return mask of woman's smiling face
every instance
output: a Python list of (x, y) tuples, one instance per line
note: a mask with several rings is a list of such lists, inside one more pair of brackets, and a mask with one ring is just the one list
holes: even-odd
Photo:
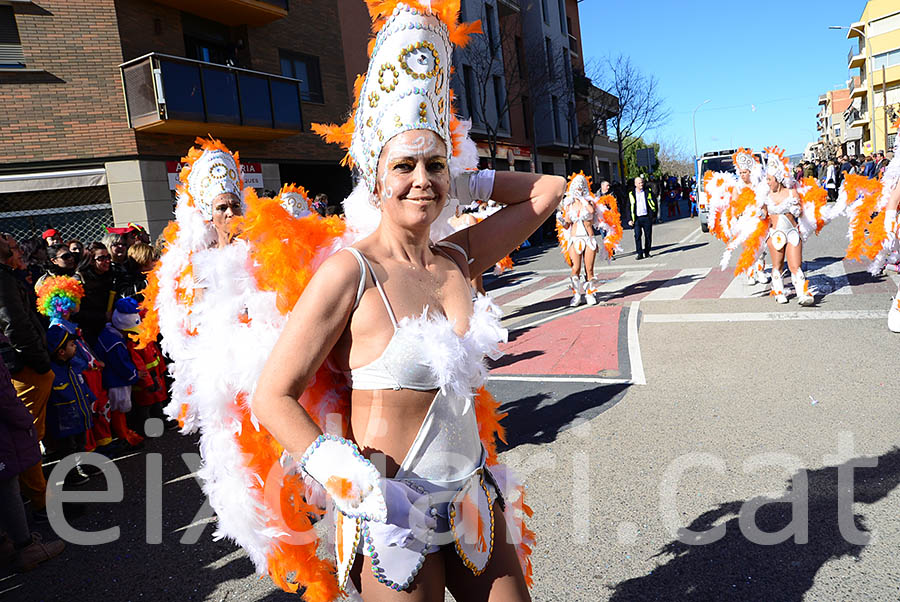
[(381, 206), (383, 216), (403, 227), (413, 228), (430, 225), (437, 219), (447, 202), (450, 185), (450, 176), (445, 142), (432, 130), (409, 130), (395, 136), (384, 145), (379, 161), (375, 194)]

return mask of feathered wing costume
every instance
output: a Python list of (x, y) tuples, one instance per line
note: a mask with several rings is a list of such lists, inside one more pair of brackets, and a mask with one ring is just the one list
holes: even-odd
[[(726, 269), (735, 250), (743, 246), (734, 272), (735, 276), (755, 269), (766, 249), (766, 241), (770, 235), (779, 240), (786, 235), (778, 229), (772, 229), (766, 215), (790, 212), (797, 221), (797, 241), (806, 241), (812, 233), (818, 234), (833, 216), (826, 215), (827, 192), (812, 178), (807, 178), (798, 183), (791, 179), (791, 166), (783, 151), (777, 147), (766, 147), (767, 160), (765, 173), (756, 163), (750, 151), (741, 148), (735, 155), (735, 165), (740, 169), (751, 169), (751, 184), (747, 185), (729, 174), (705, 174), (704, 184), (708, 194), (714, 193), (718, 201), (715, 225), (711, 222), (710, 230), (727, 244), (720, 263), (722, 270)], [(768, 187), (765, 177), (773, 174), (786, 187), (795, 191), (796, 197), (792, 196), (785, 200), (782, 208), (770, 204)], [(805, 290), (805, 279), (801, 273), (796, 275), (801, 289)], [(773, 281), (780, 282), (780, 274), (775, 274), (773, 269)]]
[[(198, 139), (199, 148), (192, 149), (181, 177), (175, 221), (165, 230), (166, 247), (145, 291), (145, 317), (139, 339), (149, 341), (161, 335), (175, 381), (167, 413), (181, 422), (183, 432), (200, 431), (203, 462), (199, 475), (219, 521), (215, 536), (231, 538), (246, 550), (259, 573), (268, 575), (287, 592), (303, 591), (307, 601), (334, 600), (341, 595), (349, 571), (340, 527), (336, 543), (339, 566), (318, 555), (319, 542), (309, 517), (322, 515), (321, 500), (314, 500), (300, 477), (282, 469), (282, 446), (254, 419), (249, 405), (259, 374), (292, 308), (317, 268), (329, 255), (374, 231), (381, 214), (369, 203), (375, 161), (354, 162), (364, 175), (361, 183), (344, 203), (347, 221), (308, 213), (309, 203), (301, 189), (286, 186), (275, 199), (259, 198), (248, 189), (244, 217), (238, 220), (239, 236), (226, 248), (212, 248), (215, 238), (210, 224), (212, 199), (222, 191), (243, 195), (238, 157), (218, 142)], [(478, 25), (458, 25), (459, 0), (397, 2), (368, 0), (376, 34), (386, 27), (391, 34), (409, 14), (441, 25), (452, 43), (461, 44)], [(348, 430), (349, 392), (344, 376), (323, 366), (299, 401), (324, 432), (339, 435)], [(530, 552), (535, 538), (523, 520), (532, 513), (524, 501), (524, 486), (507, 475), (505, 516), (527, 580), (531, 584)], [(430, 120), (444, 118), (449, 125), (448, 148), (452, 148), (451, 171), (458, 174), (478, 160), (474, 144), (468, 137), (468, 125), (453, 118), (448, 96), (443, 103), (421, 107)], [(504, 436), (498, 402), (482, 387), (472, 399), (488, 467), (497, 466), (496, 439)], [(343, 126), (316, 126), (316, 130), (331, 141), (360, 144), (352, 120)], [(444, 61), (439, 77), (414, 77), (424, 86), (449, 87), (449, 61)], [(368, 136), (382, 135), (386, 140), (403, 130), (391, 115), (384, 129), (364, 128)], [(358, 79), (355, 118), (361, 102), (378, 105), (374, 88), (360, 98), (366, 80)], [(415, 58), (431, 49), (421, 45), (405, 52)], [(380, 92), (387, 103), (392, 81)], [(395, 72), (388, 69), (381, 82), (394, 78)], [(406, 63), (415, 74), (421, 63)], [(377, 53), (379, 42), (374, 40), (369, 53)], [(422, 126), (413, 122), (406, 130)]]
[[(868, 262), (867, 269), (872, 275), (878, 275), (889, 265), (896, 267), (900, 262), (900, 230), (895, 210), (889, 210), (888, 205), (892, 195), (900, 183), (900, 144), (894, 150), (894, 158), (887, 167), (880, 181), (860, 175), (847, 175), (842, 183), (836, 203), (826, 210), (828, 219), (841, 214), (846, 215), (849, 220), (846, 258), (860, 262)], [(892, 301), (888, 316), (888, 326), (891, 331), (900, 333), (900, 286)], [(900, 119), (893, 126), (900, 129)]]

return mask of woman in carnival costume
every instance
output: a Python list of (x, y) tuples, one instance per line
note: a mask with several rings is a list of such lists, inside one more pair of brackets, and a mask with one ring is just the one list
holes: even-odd
[[(345, 205), (346, 220), (358, 239), (320, 266), (294, 308), (262, 374), (252, 402), (253, 413), (292, 457), (285, 464), (329, 496), (336, 507), (336, 548), (338, 585), (354, 584), (365, 599), (443, 600), (445, 586), (459, 599), (526, 600), (529, 565), (522, 538), (529, 535), (513, 511), (522, 495), (496, 460), (490, 426), (498, 418), (481, 401), (486, 373), (483, 356), (499, 357), (498, 344), (505, 340), (497, 307), (484, 295), (474, 299), (468, 281), (512, 251), (551, 214), (562, 196), (564, 180), (551, 176), (464, 170), (475, 157), (466, 127), (453, 118), (449, 85), (452, 45), (463, 44), (476, 27), (456, 24), (460, 1), (372, 2), (368, 2), (377, 33), (352, 119), (343, 126), (316, 127), (329, 140), (344, 143), (362, 180)], [(324, 362), (342, 371), (352, 391), (346, 432), (326, 431), (296, 402)], [(450, 198), (463, 203), (490, 198), (506, 206), (502, 213), (444, 238), (433, 227), (444, 227), (453, 209)]]
[[(561, 250), (572, 270), (570, 278), (573, 294), (570, 306), (577, 307), (584, 300), (589, 305), (595, 305), (597, 284), (594, 278), (594, 263), (599, 247), (595, 235), (598, 229), (604, 231), (604, 249), (608, 260), (616, 250), (621, 250), (618, 244), (622, 236), (621, 220), (614, 197), (608, 195), (599, 199), (592, 194), (590, 178), (580, 172), (570, 176), (565, 196), (556, 213), (558, 238)], [(583, 264), (585, 276), (581, 274)]]
[[(192, 198), (204, 192), (185, 177), (163, 258), (147, 284), (144, 340), (162, 332), (164, 345), (179, 351), (184, 369), (174, 370), (185, 429), (200, 428), (203, 487), (218, 517), (217, 535), (231, 538), (245, 548), (256, 567), (288, 592), (302, 590), (306, 600), (332, 600), (359, 587), (365, 599), (381, 599), (412, 588), (403, 599), (442, 599), (446, 580), (462, 600), (489, 589), (498, 600), (527, 599), (533, 534), (525, 526), (524, 487), (497, 463), (495, 438), (504, 436), (496, 401), (481, 386), (486, 375), (483, 355), (498, 356), (497, 344), (505, 339), (497, 308), (484, 296), (473, 302), (467, 278), (495, 263), (551, 214), (563, 193), (562, 179), (528, 174), (497, 174), (463, 171), (477, 162), (477, 152), (465, 125), (452, 116), (449, 87), (450, 49), (478, 27), (456, 24), (459, 1), (370, 2), (377, 31), (368, 76), (360, 82), (355, 118), (342, 127), (317, 127), (331, 140), (345, 142), (362, 181), (344, 204), (347, 219), (291, 214), (275, 199), (257, 198), (247, 191), (246, 216), (238, 219), (226, 246), (209, 248), (219, 238)], [(503, 220), (491, 218), (454, 235), (446, 219), (455, 211), (448, 197), (465, 203), (493, 196), (509, 206)], [(335, 564), (317, 555), (318, 541), (309, 518), (320, 514), (326, 491), (339, 511), (335, 513)], [(222, 145), (206, 142), (191, 154), (196, 162)]]
[[(734, 200), (725, 210), (718, 213), (720, 221), (710, 225), (727, 244), (721, 262), (722, 269), (726, 269), (734, 250), (743, 245), (734, 273), (736, 277), (754, 268), (767, 245), (772, 261), (772, 294), (778, 303), (787, 303), (782, 276), (785, 259), (791, 273), (794, 288), (801, 306), (809, 306), (816, 303), (802, 269), (802, 245), (812, 232), (818, 234), (829, 220), (825, 215), (827, 192), (812, 178), (806, 178), (800, 183), (793, 180), (790, 162), (784, 157), (784, 151), (776, 147), (767, 147), (765, 182), (754, 191), (751, 187), (745, 187), (735, 195), (732, 191), (726, 194)], [(707, 173), (704, 177), (706, 190), (722, 198), (719, 190), (724, 184), (721, 175)]]
[[(861, 262), (868, 261), (868, 271), (874, 275), (880, 275), (889, 265), (895, 269), (900, 262), (900, 243), (897, 238), (900, 231), (896, 214), (900, 203), (900, 146), (895, 146), (894, 157), (886, 169), (880, 181), (849, 173), (841, 186), (836, 203), (831, 210), (832, 215), (845, 214), (849, 219), (848, 246), (845, 258)], [(891, 332), (900, 333), (900, 286), (891, 301), (888, 313), (888, 327)], [(893, 126), (900, 129), (900, 120)]]
[[(740, 230), (737, 223), (749, 208), (758, 218), (761, 205), (768, 193), (768, 189), (763, 168), (751, 150), (741, 147), (731, 156), (736, 174), (707, 172), (704, 177), (704, 188), (710, 203), (710, 233), (726, 244), (730, 259), (730, 251), (735, 248), (733, 241)], [(759, 253), (750, 266), (743, 271), (749, 285), (769, 283), (769, 278), (765, 271), (764, 253)]]

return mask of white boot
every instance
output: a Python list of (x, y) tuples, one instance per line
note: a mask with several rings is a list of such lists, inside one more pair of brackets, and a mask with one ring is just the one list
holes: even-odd
[(897, 294), (892, 300), (891, 308), (888, 315), (888, 327), (891, 332), (896, 333), (900, 333), (900, 289)]
[(584, 290), (585, 301), (587, 305), (592, 306), (597, 304), (597, 300), (595, 295), (595, 291), (597, 286), (593, 278), (586, 282)]
[(784, 292), (784, 288), (783, 279), (781, 273), (777, 271), (773, 267), (772, 276), (772, 288), (771, 295), (775, 297), (776, 302), (780, 304), (785, 304), (789, 302)]
[(582, 300), (583, 282), (580, 277), (570, 276), (570, 283), (572, 287), (574, 293), (569, 305), (572, 307), (576, 307), (581, 304)]
[(760, 259), (756, 267), (755, 273), (756, 281), (760, 284), (767, 284), (770, 280), (769, 276), (765, 273), (765, 261), (762, 259)]
[(802, 270), (798, 269), (796, 273), (792, 273), (792, 282), (798, 298), (799, 305), (806, 307), (811, 306), (815, 304), (815, 298), (810, 294), (808, 282), (804, 275)]

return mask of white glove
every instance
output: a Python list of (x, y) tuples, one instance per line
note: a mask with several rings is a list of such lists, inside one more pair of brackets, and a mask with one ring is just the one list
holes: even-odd
[(495, 170), (468, 170), (463, 172), (451, 181), (451, 187), (450, 196), (457, 199), (461, 205), (468, 205), (475, 201), (485, 201), (490, 199), (493, 191)]
[(371, 461), (362, 456), (357, 445), (353, 442), (334, 435), (322, 434), (304, 452), (298, 467), (320, 484), (331, 497), (339, 511), (351, 518), (363, 518), (367, 520), (386, 523), (409, 529), (425, 527), (432, 530), (436, 528), (436, 520), (426, 512), (427, 505), (417, 502), (422, 496), (401, 482), (383, 478)]

